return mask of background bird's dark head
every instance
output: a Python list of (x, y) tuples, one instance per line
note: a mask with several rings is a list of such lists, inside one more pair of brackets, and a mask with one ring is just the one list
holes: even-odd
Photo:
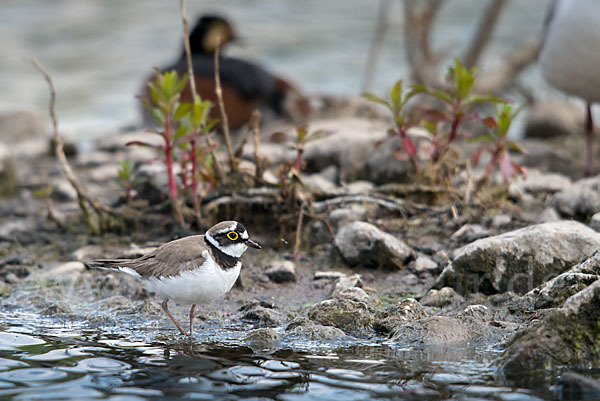
[(223, 17), (215, 15), (202, 15), (199, 19), (190, 35), (190, 45), (192, 54), (204, 54), (213, 52), (218, 46), (222, 46), (235, 39), (235, 35), (229, 22)]

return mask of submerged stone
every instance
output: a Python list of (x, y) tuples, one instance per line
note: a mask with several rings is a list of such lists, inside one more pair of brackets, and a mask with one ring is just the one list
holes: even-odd
[(363, 302), (359, 302), (344, 298), (342, 299), (333, 299), (325, 300), (314, 305), (308, 310), (308, 318), (324, 325), (334, 326), (345, 331), (358, 331), (370, 327), (373, 320), (373, 316), (367, 305)]
[(348, 336), (340, 329), (332, 326), (324, 325), (315, 322), (305, 317), (298, 317), (288, 324), (285, 330), (289, 334), (308, 338), (312, 340), (334, 340), (346, 337)]
[(567, 299), (563, 306), (549, 313), (533, 325), (517, 333), (508, 343), (505, 353), (496, 363), (508, 373), (513, 373), (525, 370), (544, 369), (550, 369), (560, 366), (578, 367), (587, 369), (600, 367), (600, 324), (600, 279), (583, 290)]

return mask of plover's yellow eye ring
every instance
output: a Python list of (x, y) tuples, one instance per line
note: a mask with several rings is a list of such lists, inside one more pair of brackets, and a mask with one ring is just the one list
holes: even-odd
[(236, 241), (239, 237), (238, 233), (234, 231), (231, 231), (227, 233), (227, 237), (232, 241)]

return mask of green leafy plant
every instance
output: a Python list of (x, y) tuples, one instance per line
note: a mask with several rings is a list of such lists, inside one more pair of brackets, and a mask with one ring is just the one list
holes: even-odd
[(278, 132), (274, 133), (271, 137), (271, 141), (280, 143), (283, 142), (291, 142), (291, 148), (296, 150), (296, 157), (294, 167), (294, 171), (297, 176), (300, 172), (302, 167), (302, 159), (305, 149), (306, 144), (323, 138), (334, 133), (330, 131), (320, 130), (309, 132), (308, 124), (303, 124), (296, 127), (295, 137), (291, 138), (284, 133)]
[(143, 103), (150, 111), (153, 117), (161, 129), (151, 131), (163, 137), (164, 145), (158, 145), (152, 144), (142, 141), (132, 141), (126, 145), (134, 145), (147, 146), (156, 149), (164, 154), (164, 162), (167, 170), (170, 199), (175, 219), (179, 224), (183, 224), (184, 220), (178, 200), (178, 192), (174, 174), (174, 157), (173, 153), (176, 145), (177, 135), (176, 122), (184, 116), (189, 106), (180, 103), (180, 99), (181, 93), (187, 84), (187, 75), (180, 79), (176, 71), (167, 71), (162, 75), (157, 68), (155, 80), (148, 83), (150, 90), (150, 99), (143, 99)]
[(293, 255), (294, 259), (298, 259), (300, 255), (299, 251), (303, 221), (306, 209), (312, 201), (312, 195), (306, 191), (300, 178), (300, 174), (302, 167), (303, 156), (306, 144), (323, 138), (334, 133), (332, 131), (320, 130), (310, 131), (307, 123), (296, 127), (295, 135), (292, 139), (284, 133), (278, 132), (273, 134), (270, 139), (274, 142), (289, 142), (292, 149), (296, 150), (296, 156), (294, 164), (290, 162), (282, 163), (279, 167), (279, 182), (281, 190), (282, 204), (289, 210), (299, 209), (296, 227), (296, 231)]
[(476, 121), (480, 118), (474, 110), (474, 106), (486, 103), (495, 103), (499, 101), (495, 96), (485, 96), (471, 94), (475, 80), (476, 69), (463, 67), (456, 58), (453, 67), (449, 67), (446, 77), (447, 87), (442, 89), (434, 88), (429, 88), (419, 85), (413, 87), (413, 94), (422, 93), (431, 96), (440, 101), (443, 106), (439, 108), (430, 108), (421, 110), (422, 117), (433, 127), (439, 124), (445, 124), (450, 127), (446, 135), (435, 135), (432, 144), (431, 158), (434, 163), (443, 158), (453, 142), (460, 134), (459, 126), (466, 120)]
[(416, 169), (417, 167), (417, 149), (412, 139), (408, 136), (407, 132), (410, 127), (415, 125), (419, 122), (415, 114), (409, 112), (407, 104), (411, 98), (417, 94), (414, 90), (410, 90), (404, 93), (402, 80), (398, 80), (391, 89), (389, 95), (389, 100), (385, 100), (378, 96), (371, 93), (366, 93), (362, 95), (367, 99), (385, 106), (392, 112), (395, 128), (390, 134), (400, 136), (401, 140), (401, 150), (410, 157)]
[(478, 187), (489, 183), (493, 171), (495, 167), (499, 168), (501, 174), (505, 182), (515, 174), (526, 174), (526, 169), (513, 161), (510, 156), (510, 150), (519, 152), (523, 152), (520, 146), (514, 141), (507, 140), (507, 135), (512, 122), (515, 117), (521, 110), (521, 108), (514, 110), (509, 103), (504, 102), (496, 106), (496, 115), (484, 118), (482, 121), (489, 130), (486, 132), (473, 137), (468, 140), (471, 142), (483, 142), (484, 144), (477, 148), (472, 157), (473, 164), (477, 165), (483, 152), (489, 153), (491, 157), (486, 168), (484, 175), (478, 184)]
[(181, 94), (188, 82), (187, 74), (180, 78), (176, 71), (168, 71), (162, 74), (157, 70), (155, 80), (149, 83), (150, 93), (150, 99), (141, 100), (149, 110), (160, 128), (150, 131), (163, 137), (163, 143), (158, 145), (142, 141), (133, 141), (126, 144), (151, 147), (164, 155), (162, 159), (166, 167), (168, 178), (170, 200), (176, 221), (180, 224), (184, 224), (184, 219), (179, 203), (179, 192), (174, 173), (174, 166), (177, 161), (181, 166), (181, 181), (184, 190), (191, 186), (195, 214), (200, 220), (199, 183), (201, 178), (199, 160), (209, 160), (199, 157), (203, 154), (211, 151), (217, 146), (208, 142), (208, 135), (218, 121), (209, 119), (209, 112), (213, 105), (210, 101), (196, 98), (193, 103), (180, 102)]
[[(202, 181), (200, 171), (199, 161), (205, 161), (209, 159), (200, 157), (216, 148), (216, 144), (209, 143), (207, 139), (209, 134), (218, 121), (208, 117), (212, 106), (210, 101), (196, 97), (193, 103), (182, 103), (175, 114), (174, 119), (180, 123), (175, 134), (176, 145), (185, 153), (181, 160), (182, 174), (182, 182), (185, 189), (188, 185), (188, 176), (191, 182), (192, 196), (195, 214), (198, 221), (201, 217), (199, 187), (199, 182)], [(187, 168), (187, 163), (191, 164), (191, 168)], [(208, 170), (205, 164), (203, 171)]]
[(132, 205), (134, 194), (133, 187), (136, 181), (135, 173), (133, 164), (130, 160), (120, 161), (120, 167), (118, 173), (119, 183), (123, 186), (125, 193), (127, 201), (127, 205), (130, 206)]

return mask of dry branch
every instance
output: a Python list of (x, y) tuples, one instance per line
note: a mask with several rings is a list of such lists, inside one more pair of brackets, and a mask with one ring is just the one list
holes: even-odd
[(233, 150), (229, 129), (228, 118), (225, 109), (221, 84), (220, 79), (220, 71), (219, 60), (220, 46), (217, 46), (214, 53), (215, 77), (215, 91), (217, 98), (221, 116), (222, 119), (221, 124), (225, 138), (226, 146), (230, 164), (231, 172), (234, 172), (236, 169), (236, 162)]
[(463, 59), (463, 65), (468, 68), (476, 66), (483, 51), (488, 44), (497, 23), (501, 14), (502, 10), (507, 3), (507, 0), (491, 0), (488, 6), (485, 10), (479, 22), (478, 27), (473, 36), (469, 47)]
[(537, 37), (525, 43), (503, 58), (504, 61), (498, 69), (480, 77), (475, 81), (474, 90), (480, 93), (497, 92), (511, 85), (517, 75), (527, 67), (536, 61), (542, 42), (541, 37)]
[(405, 0), (404, 3), (405, 34), (407, 57), (412, 73), (414, 82), (428, 86), (438, 86), (438, 71), (439, 56), (432, 51), (430, 38), (432, 33), (435, 18), (444, 0), (433, 0), (419, 1)]
[(256, 167), (255, 176), (255, 182), (261, 182), (263, 175), (265, 166), (265, 162), (259, 155), (260, 131), (260, 124), (261, 114), (259, 110), (254, 110), (251, 116), (249, 124), (250, 129), (252, 129), (253, 133), (254, 155), (255, 163)]
[(55, 153), (70, 183), (76, 191), (79, 205), (86, 223), (91, 232), (95, 234), (99, 234), (103, 226), (102, 221), (94, 221), (88, 206), (92, 208), (96, 214), (98, 219), (101, 220), (104, 213), (115, 216), (117, 215), (115, 211), (109, 207), (95, 200), (89, 195), (72, 169), (68, 161), (64, 152), (64, 144), (58, 130), (58, 123), (55, 111), (56, 95), (56, 90), (51, 77), (37, 59), (31, 58), (31, 64), (43, 75), (49, 86), (50, 92), (49, 111), (52, 123), (53, 131), (53, 136), (55, 143)]
[(376, 27), (375, 34), (372, 42), (370, 48), (366, 66), (364, 79), (362, 88), (363, 92), (369, 91), (371, 88), (377, 61), (381, 52), (384, 40), (383, 40), (388, 27), (389, 9), (390, 11), (391, 0), (380, 0), (379, 10)]

